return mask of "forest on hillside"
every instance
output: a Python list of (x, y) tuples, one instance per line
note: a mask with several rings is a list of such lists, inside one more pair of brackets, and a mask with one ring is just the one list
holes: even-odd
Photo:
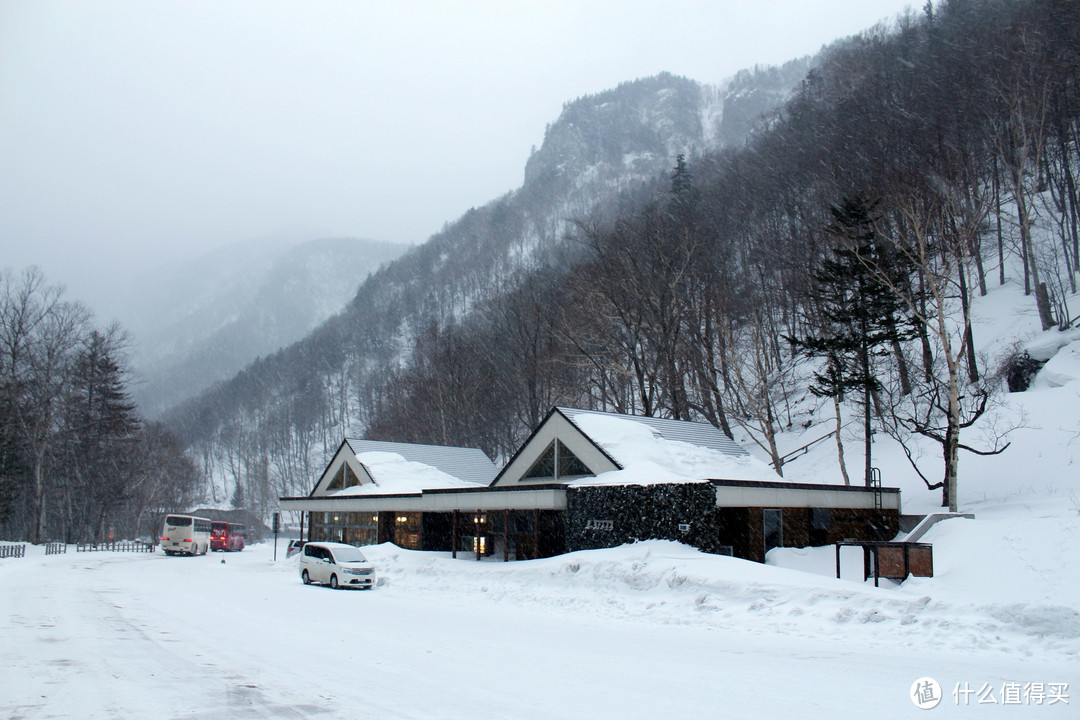
[(174, 434), (160, 423), (148, 422), (139, 415), (131, 398), (131, 379), (126, 363), (127, 338), (118, 325), (100, 329), (87, 306), (66, 297), (63, 287), (50, 284), (38, 269), (31, 267), (22, 272), (0, 271), (0, 538), (35, 541), (98, 542), (154, 534), (158, 515), (197, 500), (201, 487), (201, 476)]
[[(620, 188), (618, 201), (598, 209), (582, 207), (561, 242), (542, 253), (508, 243), (528, 221), (507, 199), (465, 214), (462, 232), (476, 231), (469, 249), (441, 247), (439, 235), (413, 254), (478, 275), (453, 287), (482, 286), (489, 271), (499, 274), (498, 292), (445, 294), (438, 286), (415, 288), (407, 260), (385, 269), (379, 296), (359, 294), (350, 311), (321, 327), (309, 340), (251, 367), (219, 392), (175, 412), (169, 420), (202, 461), (204, 471), (234, 479), (234, 500), (268, 512), (277, 495), (305, 492), (345, 433), (385, 440), (480, 447), (494, 458), (508, 458), (554, 404), (707, 421), (731, 434), (737, 424), (783, 469), (774, 436), (788, 424), (794, 361), (811, 356), (820, 364), (811, 390), (832, 401), (841, 424), (839, 398), (859, 398), (867, 443), (873, 430), (938, 443), (944, 470), (923, 480), (953, 506), (960, 450), (995, 453), (1001, 444), (971, 445), (964, 431), (982, 414), (1005, 377), (1020, 388), (1031, 362), (1020, 355), (1003, 362), (976, 356), (970, 321), (971, 301), (1015, 266), (1045, 329), (1075, 325), (1079, 311), (1069, 305), (1080, 267), (1080, 83), (1080, 14), (1065, 0), (953, 0), (935, 3), (829, 47), (786, 104), (763, 117), (744, 145), (670, 159), (668, 174)], [(299, 364), (319, 369), (281, 391), (276, 382)], [(469, 261), (471, 253), (501, 253), (504, 265)], [(356, 317), (371, 341), (358, 350)], [(436, 312), (409, 314), (409, 303), (438, 308)], [(403, 317), (425, 320), (402, 335)], [(384, 339), (405, 336), (404, 355)], [(867, 482), (869, 466), (848, 481)]]
[(790, 369), (801, 354), (822, 361), (812, 389), (826, 399), (853, 393), (866, 407), (862, 420), (902, 438), (915, 434), (940, 444), (944, 468), (941, 477), (924, 478), (930, 488), (942, 487), (944, 506), (954, 496), (959, 451), (995, 452), (1003, 445), (967, 446), (962, 431), (982, 415), (1004, 372), (1023, 373), (1023, 357), (1002, 368), (976, 356), (970, 321), (971, 297), (1004, 280), (1009, 259), (1017, 258), (1044, 329), (1071, 326), (1080, 316), (1066, 301), (1075, 294), (1080, 245), (1076, 174), (1080, 166), (1080, 23), (1067, 2), (966, 2), (958, 0), (926, 8), (831, 48), (791, 101), (766, 121), (745, 146), (678, 163), (669, 177), (629, 199), (615, 218), (580, 218), (571, 255), (530, 276), (519, 288), (455, 323), (425, 329), (411, 361), (365, 399), (367, 434), (378, 439), (478, 446), (505, 458), (552, 405), (560, 404), (712, 422), (730, 435), (733, 422), (749, 432), (783, 472), (775, 441), (794, 387)]

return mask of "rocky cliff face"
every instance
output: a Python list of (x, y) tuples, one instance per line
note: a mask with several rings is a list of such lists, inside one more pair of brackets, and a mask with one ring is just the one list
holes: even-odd
[(710, 116), (708, 105), (719, 100), (694, 81), (666, 74), (626, 83), (614, 89), (569, 102), (556, 122), (548, 126), (542, 147), (529, 158), (525, 170), (525, 185), (564, 179), (580, 187), (595, 186), (602, 180), (651, 177), (659, 170), (672, 164), (678, 154), (692, 154), (703, 149), (706, 139), (703, 117)]
[(718, 147), (742, 145), (762, 116), (777, 109), (799, 84), (812, 64), (809, 57), (789, 62), (782, 67), (762, 67), (742, 71), (726, 83), (714, 87), (665, 73), (654, 77), (620, 84), (617, 88), (568, 102), (559, 118), (547, 128), (543, 144), (528, 160), (525, 170), (525, 188), (535, 184), (558, 183), (601, 196), (607, 191), (652, 178), (672, 167), (679, 153), (690, 158)]

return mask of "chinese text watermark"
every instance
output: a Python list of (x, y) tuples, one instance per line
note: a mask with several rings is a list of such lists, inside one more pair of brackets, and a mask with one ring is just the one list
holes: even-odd
[[(1069, 704), (1069, 684), (1065, 682), (1004, 682), (997, 685), (987, 682), (973, 684), (967, 681), (955, 683), (950, 695), (957, 706), (984, 705), (1044, 705)], [(931, 709), (938, 706), (946, 696), (939, 683), (932, 678), (923, 677), (916, 680), (910, 688), (909, 695), (912, 702), (921, 709)]]

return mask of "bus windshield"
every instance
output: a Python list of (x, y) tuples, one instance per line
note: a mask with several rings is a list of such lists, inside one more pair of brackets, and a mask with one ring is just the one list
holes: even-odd
[(166, 524), (176, 527), (182, 527), (191, 526), (193, 518), (189, 516), (175, 516), (171, 515), (166, 517)]

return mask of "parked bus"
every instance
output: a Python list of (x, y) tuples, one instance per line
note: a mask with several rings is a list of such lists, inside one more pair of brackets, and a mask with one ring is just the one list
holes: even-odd
[(211, 519), (186, 515), (166, 515), (161, 540), (162, 549), (168, 555), (175, 555), (182, 554), (191, 555), (206, 554), (210, 548)]
[(243, 524), (220, 521), (214, 521), (212, 524), (210, 544), (211, 550), (219, 551), (241, 551), (245, 548), (246, 528)]

